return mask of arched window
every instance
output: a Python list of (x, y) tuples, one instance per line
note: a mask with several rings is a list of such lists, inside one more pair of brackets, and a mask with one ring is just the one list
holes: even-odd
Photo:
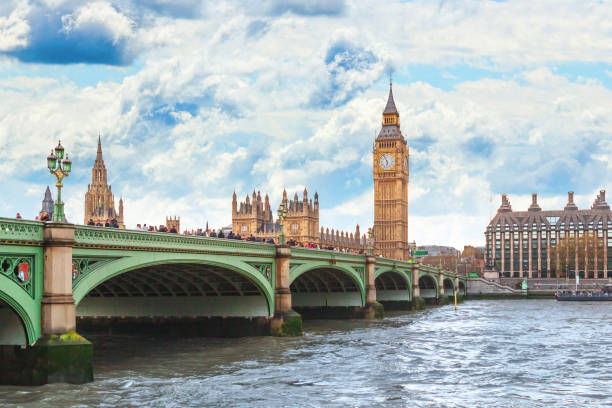
[(297, 223), (293, 223), (291, 227), (291, 230), (293, 234), (299, 233), (298, 232), (299, 228)]

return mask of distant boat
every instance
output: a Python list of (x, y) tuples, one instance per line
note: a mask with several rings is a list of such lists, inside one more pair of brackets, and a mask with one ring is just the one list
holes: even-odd
[(555, 297), (557, 301), (612, 301), (612, 285), (605, 285), (602, 291), (594, 292), (587, 291), (569, 292), (556, 293)]

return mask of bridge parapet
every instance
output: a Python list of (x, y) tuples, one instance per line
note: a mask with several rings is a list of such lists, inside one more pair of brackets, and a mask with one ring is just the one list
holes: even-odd
[(43, 223), (39, 221), (30, 221), (7, 218), (0, 218), (0, 243), (25, 242), (43, 242)]
[(168, 233), (136, 231), (83, 226), (77, 226), (75, 233), (76, 247), (103, 247), (113, 249), (146, 250), (153, 250), (180, 252), (203, 252), (225, 254), (235, 254), (254, 256), (268, 256), (273, 257), (276, 249), (273, 245), (226, 239), (191, 236), (186, 236)]
[(332, 262), (336, 261), (344, 262), (365, 264), (365, 258), (363, 254), (355, 254), (331, 251), (329, 250), (322, 250), (296, 247), (291, 249), (292, 259), (312, 259), (323, 260)]

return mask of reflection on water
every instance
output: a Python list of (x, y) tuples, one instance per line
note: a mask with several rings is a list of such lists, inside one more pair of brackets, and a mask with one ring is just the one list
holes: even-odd
[(58, 384), (39, 387), (0, 387), (0, 406), (47, 407), (90, 406), (113, 407), (190, 407), (209, 406), (218, 407), (359, 406), (487, 407), (506, 406), (612, 406), (612, 303), (561, 303), (549, 300), (470, 301), (460, 305), (457, 312), (448, 306), (418, 312), (394, 313), (381, 321), (307, 321), (304, 326), (306, 333), (302, 338), (257, 337), (237, 339), (163, 339), (123, 337), (93, 337), (96, 357), (95, 382), (81, 386)]

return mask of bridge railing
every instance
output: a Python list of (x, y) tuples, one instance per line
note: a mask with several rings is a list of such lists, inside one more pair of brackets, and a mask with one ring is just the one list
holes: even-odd
[(136, 250), (149, 249), (153, 250), (158, 249), (167, 250), (200, 251), (226, 253), (234, 253), (274, 256), (276, 247), (268, 244), (219, 238), (214, 238), (195, 236), (188, 236), (169, 233), (149, 232), (77, 225), (75, 232), (75, 238), (77, 246), (94, 247), (102, 246), (112, 249)]
[(351, 262), (355, 262), (364, 263), (364, 254), (354, 254), (346, 252), (341, 252), (329, 250), (321, 249), (297, 247), (291, 247), (291, 254), (292, 258), (303, 258), (327, 260), (333, 260)]
[(33, 221), (10, 218), (0, 218), (0, 241), (4, 242), (9, 241), (16, 241), (39, 242), (43, 242), (43, 223), (39, 221)]

